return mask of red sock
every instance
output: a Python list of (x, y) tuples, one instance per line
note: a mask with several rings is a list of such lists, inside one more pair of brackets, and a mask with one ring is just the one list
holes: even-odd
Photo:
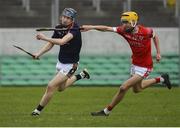
[(113, 108), (113, 106), (112, 108), (109, 104), (107, 107), (107, 108), (110, 112)]
[(156, 77), (156, 79), (155, 77), (156, 83), (160, 83), (160, 77)]

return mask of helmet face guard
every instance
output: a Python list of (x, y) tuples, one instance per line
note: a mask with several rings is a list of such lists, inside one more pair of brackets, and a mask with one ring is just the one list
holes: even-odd
[(135, 27), (136, 25), (138, 20), (138, 16), (136, 12), (131, 12), (133, 11), (129, 12), (124, 12), (121, 16), (121, 22), (124, 23), (130, 23), (132, 27)]
[(62, 13), (62, 16), (65, 16), (71, 18), (74, 22), (77, 12), (77, 11), (72, 8), (65, 8)]

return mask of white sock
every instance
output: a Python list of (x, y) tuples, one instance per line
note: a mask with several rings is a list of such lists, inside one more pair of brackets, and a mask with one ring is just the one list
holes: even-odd
[(110, 112), (106, 107), (104, 110), (104, 112), (106, 115), (110, 114), (111, 110)]
[(36, 109), (33, 111), (37, 113), (40, 114), (40, 111)]
[(86, 76), (85, 75), (83, 72), (80, 72), (80, 75), (82, 79)]
[(162, 77), (160, 77), (160, 82), (164, 82), (164, 78)]

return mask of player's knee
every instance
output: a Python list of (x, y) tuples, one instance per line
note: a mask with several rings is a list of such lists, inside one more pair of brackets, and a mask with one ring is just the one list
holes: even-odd
[(127, 83), (126, 82), (124, 83), (120, 86), (120, 92), (124, 92), (128, 91), (128, 90), (131, 86)]
[(46, 89), (48, 91), (46, 92), (51, 92), (52, 88), (52, 87), (48, 85)]
[(124, 86), (122, 85), (120, 88), (120, 93), (126, 92), (128, 89)]
[(66, 88), (65, 84), (60, 84), (58, 87), (58, 91), (61, 92), (65, 90)]
[(66, 89), (63, 87), (59, 87), (58, 90), (60, 92), (64, 91)]
[(47, 88), (47, 92), (52, 92), (54, 89), (53, 84), (52, 86), (51, 82), (49, 82)]
[(136, 93), (142, 92), (141, 91), (137, 89), (133, 89), (133, 92)]

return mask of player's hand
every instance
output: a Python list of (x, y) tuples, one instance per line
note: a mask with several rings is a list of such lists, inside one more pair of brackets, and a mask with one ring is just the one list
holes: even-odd
[(38, 40), (42, 40), (46, 39), (46, 36), (44, 34), (40, 33), (39, 32), (36, 36), (37, 41)]
[(33, 59), (35, 60), (39, 60), (39, 54), (35, 53), (37, 54), (32, 54), (34, 55)]
[(156, 55), (156, 60), (158, 63), (161, 59), (161, 56), (158, 52)]
[(82, 25), (81, 28), (81, 32), (85, 32), (91, 30), (92, 30), (92, 25)]

